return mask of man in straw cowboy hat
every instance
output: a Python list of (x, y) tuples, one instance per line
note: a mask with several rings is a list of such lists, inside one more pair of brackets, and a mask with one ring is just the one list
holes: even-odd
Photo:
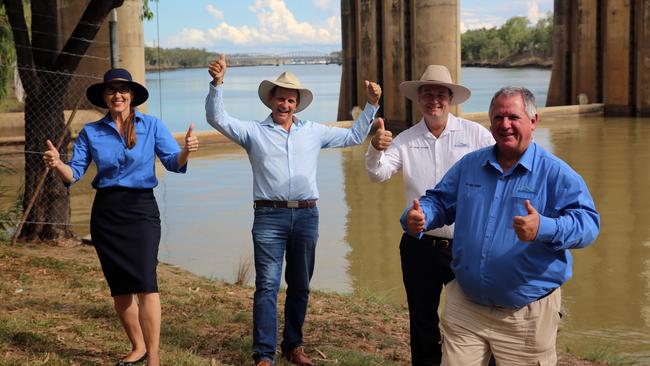
[[(471, 93), (466, 87), (454, 83), (447, 68), (441, 65), (429, 65), (419, 80), (401, 82), (399, 91), (417, 105), (423, 118), (416, 124), (392, 139), (392, 133), (384, 128), (384, 120), (378, 119), (379, 126), (368, 147), (365, 163), (369, 178), (376, 182), (384, 182), (402, 168), (407, 204), (423, 195), (426, 189), (435, 185), (456, 161), (469, 152), (493, 144), (494, 140), (487, 129), (477, 123), (456, 117), (448, 111), (450, 106), (460, 104), (467, 100)], [(419, 239), (404, 233), (400, 243), (400, 252), (404, 285), (406, 290), (409, 309), (412, 365), (438, 365), (441, 361), (441, 355), (438, 308), (442, 286), (454, 278), (450, 267), (453, 230), (452, 225), (429, 231)]]
[(582, 248), (593, 242), (599, 233), (600, 218), (585, 182), (570, 166), (535, 143), (533, 133), (538, 123), (534, 95), (524, 87), (505, 87), (496, 92), (489, 107), (490, 129), (496, 141), (495, 145), (469, 153), (453, 166), (439, 183), (405, 210), (401, 220), (403, 229), (419, 237), (424, 231), (456, 222), (452, 268), (457, 277), (446, 286), (446, 303), (441, 322), (443, 338), (443, 365), (483, 366), (491, 353), (500, 365), (555, 365), (557, 361), (555, 340), (560, 317), (561, 293), (560, 287), (572, 274), (570, 249)]
[(277, 344), (277, 295), (281, 280), (283, 256), (287, 263), (285, 278), (287, 284), (282, 351), (289, 361), (297, 365), (314, 365), (304, 352), (302, 328), (308, 304), (310, 280), (314, 271), (316, 242), (318, 237), (318, 209), (315, 204), (319, 196), (316, 181), (317, 159), (321, 148), (350, 146), (362, 143), (370, 130), (373, 119), (379, 107), (381, 88), (374, 82), (365, 81), (368, 101), (362, 113), (350, 129), (332, 127), (298, 118), (295, 114), (305, 109), (313, 100), (312, 92), (303, 86), (295, 75), (285, 71), (275, 80), (263, 80), (258, 89), (260, 100), (272, 111), (263, 121), (241, 121), (228, 115), (223, 107), (224, 77), (227, 66), (223, 53), (219, 59), (210, 63), (208, 72), (213, 78), (206, 101), (206, 115), (208, 123), (232, 140), (246, 149), (252, 168), (254, 180), (254, 222), (252, 231), (256, 274), (253, 313), (253, 357), (257, 366), (270, 366), (273, 362)]

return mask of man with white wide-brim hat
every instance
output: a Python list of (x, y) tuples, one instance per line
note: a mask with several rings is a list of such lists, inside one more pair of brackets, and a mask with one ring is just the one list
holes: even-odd
[[(449, 106), (459, 104), (469, 99), (471, 93), (469, 89), (453, 82), (448, 69), (442, 65), (429, 65), (419, 80), (401, 82), (400, 92), (417, 105), (423, 117), (420, 121), (393, 139), (392, 133), (384, 128), (384, 120), (378, 119), (379, 127), (369, 144), (365, 163), (369, 178), (376, 182), (384, 182), (402, 168), (407, 204), (423, 195), (428, 188), (435, 186), (454, 163), (467, 153), (480, 148), (494, 144), (494, 140), (488, 130), (477, 123), (457, 117), (449, 112)], [(404, 232), (400, 244), (400, 250), (403, 278), (409, 309), (412, 365), (438, 365), (441, 361), (441, 353), (438, 308), (442, 286), (455, 278), (450, 266), (453, 225), (427, 232), (420, 240)]]
[(274, 80), (263, 80), (259, 86), (258, 94), (262, 102), (271, 109), (270, 115), (262, 121), (241, 121), (228, 115), (223, 107), (224, 77), (227, 65), (222, 53), (219, 59), (211, 62), (208, 70), (213, 79), (206, 102), (206, 115), (208, 123), (226, 136), (246, 149), (252, 168), (254, 180), (254, 222), (252, 231), (254, 248), (256, 283), (253, 308), (253, 356), (256, 366), (272, 366), (277, 345), (277, 297), (281, 279), (283, 258), (287, 261), (285, 279), (287, 284), (282, 352), (291, 363), (305, 366), (314, 365), (304, 352), (302, 329), (306, 313), (309, 295), (309, 285), (314, 269), (316, 244), (318, 236), (318, 209), (315, 204), (319, 197), (316, 181), (317, 159), (321, 148), (350, 146), (362, 143), (370, 131), (373, 119), (379, 107), (381, 88), (374, 82), (365, 81), (368, 101), (363, 111), (350, 129), (333, 127), (298, 118), (295, 114), (305, 109), (313, 100), (313, 93), (303, 86), (295, 75), (286, 71)]

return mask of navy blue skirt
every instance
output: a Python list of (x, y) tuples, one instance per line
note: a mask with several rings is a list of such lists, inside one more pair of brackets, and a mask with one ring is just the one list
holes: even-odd
[(152, 188), (143, 190), (118, 187), (98, 189), (93, 203), (90, 226), (92, 241), (99, 258), (103, 272), (111, 291), (111, 296), (139, 293), (158, 292), (156, 269), (158, 262), (158, 252), (161, 233), (159, 211)]

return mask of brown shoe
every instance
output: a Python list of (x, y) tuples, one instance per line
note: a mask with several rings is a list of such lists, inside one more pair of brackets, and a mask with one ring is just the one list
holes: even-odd
[(316, 366), (306, 355), (304, 351), (304, 346), (299, 346), (292, 349), (285, 355), (288, 361), (295, 365), (304, 366)]
[(259, 360), (261, 361), (256, 362), (255, 366), (272, 366), (272, 364), (270, 360), (266, 359)]

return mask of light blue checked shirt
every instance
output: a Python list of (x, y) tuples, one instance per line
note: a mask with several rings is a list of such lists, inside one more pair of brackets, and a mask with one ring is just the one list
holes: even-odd
[(247, 151), (253, 174), (254, 200), (271, 200), (280, 201), (318, 199), (319, 195), (316, 180), (317, 162), (320, 149), (332, 147), (342, 147), (360, 144), (365, 140), (371, 128), (372, 122), (379, 108), (367, 103), (361, 114), (350, 129), (327, 126), (316, 122), (302, 120), (295, 116), (292, 127), (289, 132), (274, 123), (270, 114), (264, 121), (242, 121), (228, 115), (223, 104), (223, 84), (216, 86), (210, 84), (205, 106), (207, 122), (224, 135), (241, 146)]

